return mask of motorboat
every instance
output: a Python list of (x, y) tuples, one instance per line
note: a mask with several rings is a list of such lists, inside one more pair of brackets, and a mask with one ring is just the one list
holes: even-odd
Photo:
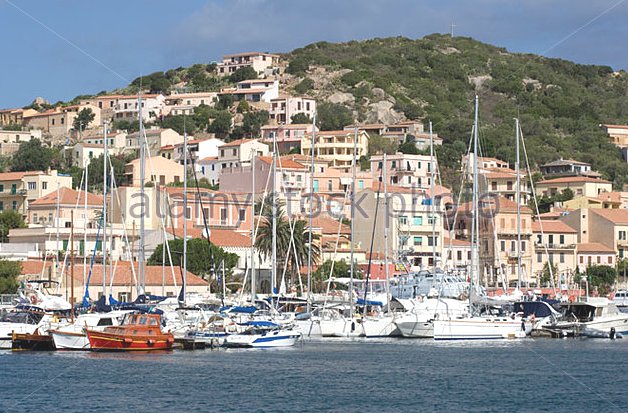
[(86, 331), (90, 345), (90, 349), (94, 351), (137, 351), (168, 350), (172, 349), (174, 342), (174, 337), (172, 333), (166, 333), (162, 331), (161, 324), (161, 314), (132, 313), (126, 314), (121, 324), (117, 326), (107, 326), (101, 331), (94, 329), (87, 328)]
[(620, 311), (614, 302), (604, 297), (584, 297), (580, 300), (572, 302), (562, 303), (563, 316), (555, 322), (546, 326), (546, 329), (553, 331), (562, 331), (564, 335), (580, 335), (583, 331), (610, 332), (612, 328), (616, 334), (626, 335), (628, 332), (628, 314)]
[(120, 321), (124, 315), (132, 311), (119, 310), (106, 313), (92, 313), (82, 314), (77, 317), (73, 323), (55, 329), (51, 329), (47, 332), (52, 336), (56, 349), (61, 350), (89, 350), (90, 346), (86, 331), (89, 328), (95, 331), (102, 331), (107, 327), (120, 325)]
[(302, 336), (301, 333), (289, 327), (280, 325), (267, 321), (250, 321), (244, 324), (246, 328), (243, 332), (235, 334), (227, 335), (224, 346), (232, 348), (264, 348), (287, 347), (294, 346)]
[(11, 349), (13, 345), (12, 343), (14, 334), (33, 334), (38, 333), (43, 335), (47, 333), (48, 328), (56, 316), (54, 313), (47, 312), (41, 307), (29, 305), (17, 305), (13, 310), (0, 317), (0, 349)]
[(434, 320), (441, 319), (460, 318), (468, 315), (468, 302), (449, 298), (427, 297), (421, 297), (410, 301), (414, 305), (409, 311), (397, 317), (395, 322), (402, 336), (408, 338), (434, 338)]

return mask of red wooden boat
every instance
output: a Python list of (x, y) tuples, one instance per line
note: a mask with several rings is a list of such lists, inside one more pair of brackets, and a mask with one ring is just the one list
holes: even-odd
[(86, 330), (91, 350), (100, 351), (136, 351), (167, 350), (172, 349), (174, 342), (174, 336), (170, 333), (163, 333), (160, 325), (161, 317), (157, 314), (127, 314), (121, 325), (117, 326), (108, 326), (102, 331)]

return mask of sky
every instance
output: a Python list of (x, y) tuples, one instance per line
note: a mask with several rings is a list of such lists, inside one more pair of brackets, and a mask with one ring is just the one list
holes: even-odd
[(517, 52), (535, 53), (550, 57), (559, 57), (580, 63), (609, 65), (616, 70), (628, 69), (628, 23), (628, 0), (259, 0), (111, 0), (98, 2), (81, 0), (0, 0), (0, 33), (3, 39), (0, 63), (0, 108), (23, 107), (39, 95), (52, 102), (125, 86), (136, 77), (161, 70), (220, 60), (223, 54), (251, 51), (287, 52), (317, 41), (343, 41), (394, 36), (417, 38), (433, 33), (449, 33), (453, 23), (454, 35), (470, 37)]

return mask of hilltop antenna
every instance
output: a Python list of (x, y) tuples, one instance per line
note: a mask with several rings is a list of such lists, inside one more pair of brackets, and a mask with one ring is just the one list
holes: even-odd
[(450, 34), (451, 38), (454, 38), (454, 28), (457, 26), (452, 22), (450, 25)]

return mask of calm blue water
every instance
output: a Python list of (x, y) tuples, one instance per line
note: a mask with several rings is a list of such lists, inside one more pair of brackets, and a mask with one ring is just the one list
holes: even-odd
[(276, 350), (208, 350), (151, 354), (41, 353), (0, 353), (0, 411), (84, 412), (169, 411), (193, 412), (234, 411), (267, 412), (398, 412), (421, 411), (498, 412), (605, 412), (628, 411), (628, 339), (614, 341), (529, 339), (520, 341), (495, 342), (445, 343), (421, 340), (307, 342), (301, 347)]

